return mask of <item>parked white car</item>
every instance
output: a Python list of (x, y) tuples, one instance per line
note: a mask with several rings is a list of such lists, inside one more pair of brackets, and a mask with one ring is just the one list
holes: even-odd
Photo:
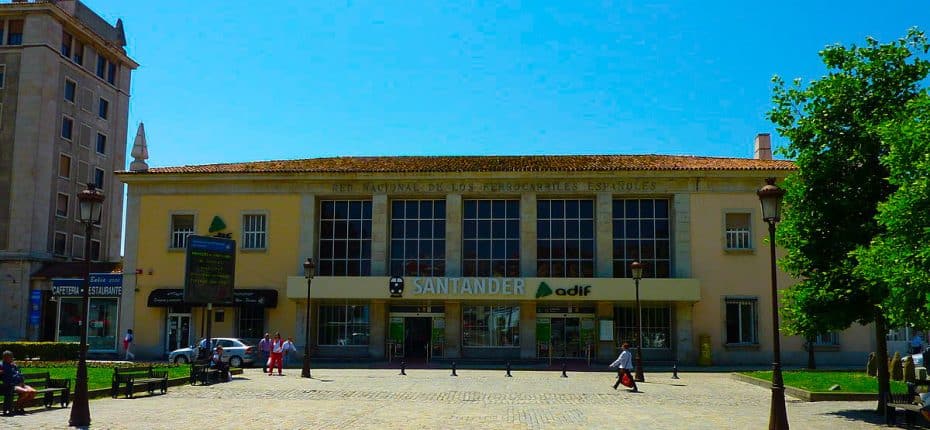
[[(218, 345), (223, 347), (223, 353), (222, 360), (227, 363), (232, 367), (242, 367), (244, 364), (250, 366), (258, 360), (258, 348), (248, 344), (237, 338), (211, 338), (212, 350)], [(168, 358), (169, 362), (178, 363), (188, 363), (194, 361), (198, 348), (195, 344), (188, 347), (175, 350), (170, 353)]]

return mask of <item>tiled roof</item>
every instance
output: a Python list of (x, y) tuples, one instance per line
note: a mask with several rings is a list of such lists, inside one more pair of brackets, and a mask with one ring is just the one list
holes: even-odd
[(142, 172), (119, 172), (131, 174), (205, 174), (282, 173), (435, 173), (458, 172), (554, 172), (644, 171), (709, 170), (725, 171), (744, 170), (794, 170), (796, 165), (792, 161), (710, 157), (662, 155), (549, 155), (545, 156), (399, 156), (315, 158), (309, 159), (265, 161), (152, 168)]

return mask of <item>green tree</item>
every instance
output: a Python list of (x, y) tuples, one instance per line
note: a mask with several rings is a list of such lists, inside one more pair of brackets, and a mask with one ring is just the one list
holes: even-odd
[(930, 324), (930, 96), (925, 92), (922, 96), (910, 102), (907, 109), (898, 119), (889, 121), (880, 127), (879, 133), (890, 149), (882, 158), (882, 163), (889, 170), (888, 182), (897, 189), (887, 200), (879, 205), (877, 219), (885, 231), (872, 241), (869, 247), (861, 249), (858, 253), (859, 260), (858, 273), (874, 282), (883, 281), (889, 285), (889, 300), (885, 309), (891, 320), (900, 325), (909, 325), (924, 329)]
[(878, 205), (891, 195), (895, 187), (886, 180), (889, 171), (880, 158), (889, 151), (879, 135), (879, 125), (900, 116), (909, 101), (920, 93), (920, 81), (927, 77), (930, 65), (921, 55), (928, 51), (928, 41), (922, 32), (912, 29), (900, 40), (885, 45), (869, 37), (864, 46), (829, 46), (819, 53), (829, 74), (804, 86), (798, 78), (791, 86), (776, 76), (773, 97), (774, 106), (767, 116), (790, 142), (780, 153), (796, 161), (797, 171), (784, 180), (785, 208), (776, 239), (787, 253), (780, 261), (781, 267), (801, 281), (789, 289), (787, 305), (793, 307), (782, 312), (790, 325), (805, 329), (806, 323), (789, 320), (810, 309), (824, 314), (832, 327), (845, 328), (854, 323), (875, 323), (879, 388), (878, 411), (885, 412), (884, 399), (889, 392), (888, 362), (885, 335), (887, 328), (884, 309), (889, 295), (888, 285), (883, 279), (867, 278), (856, 272), (859, 261), (854, 251), (867, 246), (885, 230), (876, 220)]

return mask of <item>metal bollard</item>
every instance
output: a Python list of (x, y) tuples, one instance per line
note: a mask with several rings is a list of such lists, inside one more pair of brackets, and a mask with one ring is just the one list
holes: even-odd
[(677, 362), (675, 362), (675, 364), (673, 366), (673, 375), (671, 379), (680, 379), (678, 375), (678, 369)]
[(402, 360), (400, 370), (400, 375), (406, 376), (405, 370), (406, 366), (406, 362)]
[(511, 372), (511, 362), (508, 361), (506, 367), (506, 377), (512, 377)]
[(561, 377), (565, 378), (569, 377), (568, 376), (566, 372), (566, 363), (564, 360), (561, 367), (562, 371), (562, 373)]
[(457, 376), (456, 369), (456, 363), (454, 360), (452, 363), (452, 372), (450, 376)]

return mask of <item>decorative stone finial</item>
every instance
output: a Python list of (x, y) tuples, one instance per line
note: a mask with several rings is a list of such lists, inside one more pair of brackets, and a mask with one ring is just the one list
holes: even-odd
[(140, 122), (131, 152), (131, 156), (135, 160), (130, 163), (130, 171), (143, 171), (148, 170), (149, 167), (145, 160), (149, 159), (144, 127), (144, 124)]

